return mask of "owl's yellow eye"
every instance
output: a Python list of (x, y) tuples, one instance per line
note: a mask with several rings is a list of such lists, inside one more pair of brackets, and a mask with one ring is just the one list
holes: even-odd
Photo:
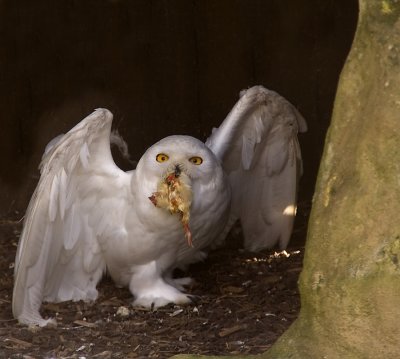
[(191, 162), (196, 165), (201, 165), (203, 161), (204, 160), (200, 157), (196, 156), (192, 157), (188, 160)]
[(169, 156), (163, 153), (159, 153), (161, 154), (157, 154), (156, 158), (157, 162), (161, 162), (160, 163), (168, 161), (169, 157)]

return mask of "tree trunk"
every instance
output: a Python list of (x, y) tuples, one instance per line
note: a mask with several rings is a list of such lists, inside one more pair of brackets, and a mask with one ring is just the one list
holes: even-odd
[(400, 61), (400, 3), (396, 0), (360, 0), (360, 15), (355, 40), (340, 80), (333, 117), (326, 141), (322, 163), (320, 168), (310, 221), (303, 269), (300, 280), (301, 310), (299, 317), (289, 329), (263, 357), (274, 358), (400, 358), (400, 262)]
[(320, 168), (310, 222), (303, 270), (300, 281), (302, 304), (299, 318), (268, 353), (268, 358), (398, 358), (400, 354), (398, 339), (400, 335), (400, 269), (399, 265), (400, 245), (400, 94), (400, 3), (394, 1), (361, 0), (359, 22), (353, 46), (340, 80), (332, 122), (326, 141), (322, 163)]

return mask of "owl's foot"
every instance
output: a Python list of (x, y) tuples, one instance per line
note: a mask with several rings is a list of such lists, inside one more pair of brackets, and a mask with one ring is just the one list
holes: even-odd
[(186, 288), (183, 288), (190, 285), (193, 283), (193, 279), (189, 277), (173, 278), (171, 277), (173, 276), (167, 275), (169, 276), (165, 276), (164, 278), (166, 282), (167, 283), (180, 291), (182, 291)]
[(138, 307), (155, 309), (166, 305), (172, 303), (180, 305), (189, 303), (192, 301), (190, 297), (182, 292), (178, 289), (189, 282), (187, 278), (183, 278), (183, 281), (171, 279), (171, 284), (164, 280), (158, 272), (154, 261), (146, 265), (136, 267), (134, 274), (131, 278), (129, 286), (131, 293), (135, 296), (135, 300), (133, 302), (133, 306)]
[(171, 284), (176, 288), (183, 291), (184, 287), (189, 286), (193, 283), (193, 279), (189, 277), (184, 277), (180, 278), (176, 278), (172, 279), (172, 283)]
[[(140, 296), (136, 297), (132, 304), (134, 307), (154, 309), (167, 305), (171, 303), (181, 305), (191, 303), (192, 299), (187, 295), (178, 291), (171, 295), (171, 293), (163, 293), (159, 295), (154, 295), (154, 293), (145, 294)], [(176, 288), (170, 287), (174, 289)]]

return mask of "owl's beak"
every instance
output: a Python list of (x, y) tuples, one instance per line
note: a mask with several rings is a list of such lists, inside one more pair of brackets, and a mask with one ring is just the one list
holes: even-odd
[(182, 172), (181, 166), (178, 164), (175, 165), (174, 173), (176, 178), (178, 178)]

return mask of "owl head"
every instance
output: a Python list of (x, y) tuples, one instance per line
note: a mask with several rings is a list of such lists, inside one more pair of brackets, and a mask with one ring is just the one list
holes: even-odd
[(159, 181), (170, 173), (183, 172), (189, 177), (191, 181), (207, 181), (211, 180), (215, 170), (219, 163), (215, 156), (211, 151), (204, 143), (193, 137), (189, 136), (180, 136), (177, 135), (164, 138), (150, 147), (144, 154), (138, 163), (137, 170), (138, 175), (143, 176), (148, 180), (152, 180)]

